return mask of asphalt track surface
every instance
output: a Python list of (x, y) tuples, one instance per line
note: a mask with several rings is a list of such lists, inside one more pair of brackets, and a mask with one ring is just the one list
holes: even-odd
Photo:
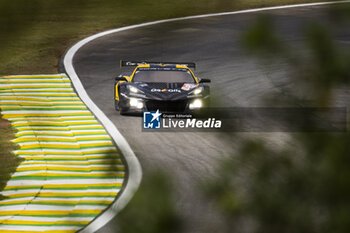
[[(307, 7), (279, 10), (274, 10), (261, 13), (230, 15), (189, 20), (166, 23), (129, 30), (105, 36), (95, 40), (82, 47), (74, 57), (73, 63), (77, 73), (90, 97), (105, 114), (109, 117), (129, 143), (139, 159), (145, 175), (154, 169), (161, 168), (172, 174), (177, 208), (181, 213), (186, 225), (186, 232), (196, 233), (218, 231), (210, 228), (220, 222), (220, 218), (216, 213), (211, 205), (201, 194), (198, 187), (199, 183), (209, 177), (215, 175), (215, 164), (217, 160), (228, 156), (236, 149), (235, 135), (228, 136), (220, 133), (196, 132), (187, 133), (153, 132), (141, 132), (141, 117), (122, 116), (114, 110), (113, 89), (113, 78), (121, 72), (119, 68), (119, 60), (190, 61), (196, 62), (197, 68), (195, 72), (198, 77), (212, 79), (211, 87), (213, 99), (221, 100), (219, 106), (244, 107), (252, 107), (267, 106), (263, 100), (267, 95), (274, 94), (281, 97), (292, 94), (304, 95), (293, 88), (293, 84), (286, 74), (286, 66), (282, 63), (268, 64), (269, 69), (265, 68), (242, 49), (241, 40), (242, 35), (254, 21), (257, 15), (266, 14), (273, 16), (278, 35), (291, 46), (298, 50), (302, 51), (305, 39), (304, 32), (308, 24), (313, 21), (329, 23), (324, 7)], [(337, 31), (338, 43), (349, 49), (350, 41), (350, 26)], [(346, 106), (349, 102), (349, 90), (340, 86), (336, 106)], [(278, 143), (286, 135), (283, 133), (259, 133), (267, 138), (275, 138), (272, 143)], [(97, 232), (114, 232), (114, 221), (102, 228)], [(249, 136), (254, 133), (244, 133)]]

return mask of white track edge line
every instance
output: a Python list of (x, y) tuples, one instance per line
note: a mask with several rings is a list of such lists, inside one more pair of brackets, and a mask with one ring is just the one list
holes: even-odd
[(199, 15), (160, 20), (151, 22), (144, 23), (118, 28), (102, 32), (88, 37), (78, 42), (67, 51), (63, 61), (64, 67), (66, 72), (72, 81), (73, 85), (77, 91), (79, 96), (82, 100), (99, 120), (118, 146), (124, 156), (129, 168), (129, 175), (127, 185), (118, 200), (114, 204), (87, 226), (78, 232), (85, 233), (95, 232), (106, 224), (124, 208), (131, 199), (137, 190), (141, 182), (142, 176), (141, 166), (137, 158), (128, 143), (115, 126), (90, 98), (83, 86), (73, 66), (73, 57), (79, 49), (88, 43), (94, 40), (107, 35), (119, 32), (142, 27), (171, 22), (185, 20), (228, 15), (251, 13), (265, 11), (291, 8), (316, 6), (345, 3), (350, 3), (350, 0), (344, 0), (342, 1), (334, 1), (311, 3), (287, 5), (281, 6), (258, 8), (245, 10)]

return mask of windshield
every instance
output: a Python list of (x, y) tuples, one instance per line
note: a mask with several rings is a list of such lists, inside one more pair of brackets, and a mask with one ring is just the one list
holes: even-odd
[(163, 83), (195, 83), (195, 81), (192, 75), (189, 71), (185, 69), (181, 70), (144, 70), (138, 69), (135, 73), (133, 78), (133, 82), (142, 82)]

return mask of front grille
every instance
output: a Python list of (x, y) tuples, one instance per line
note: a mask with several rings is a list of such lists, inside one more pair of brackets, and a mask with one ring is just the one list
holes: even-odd
[(168, 112), (166, 113), (175, 112), (184, 112), (186, 108), (187, 101), (162, 101), (154, 100), (150, 100), (146, 102), (146, 106), (148, 111), (156, 111), (159, 109), (160, 112)]

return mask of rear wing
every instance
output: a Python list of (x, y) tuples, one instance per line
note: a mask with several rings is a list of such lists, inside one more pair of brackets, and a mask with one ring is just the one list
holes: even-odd
[(194, 68), (195, 70), (196, 66), (195, 63), (191, 62), (160, 62), (142, 61), (125, 61), (121, 60), (120, 63), (120, 67), (136, 67), (136, 66), (149, 64), (150, 65), (180, 65), (185, 66), (189, 68)]

